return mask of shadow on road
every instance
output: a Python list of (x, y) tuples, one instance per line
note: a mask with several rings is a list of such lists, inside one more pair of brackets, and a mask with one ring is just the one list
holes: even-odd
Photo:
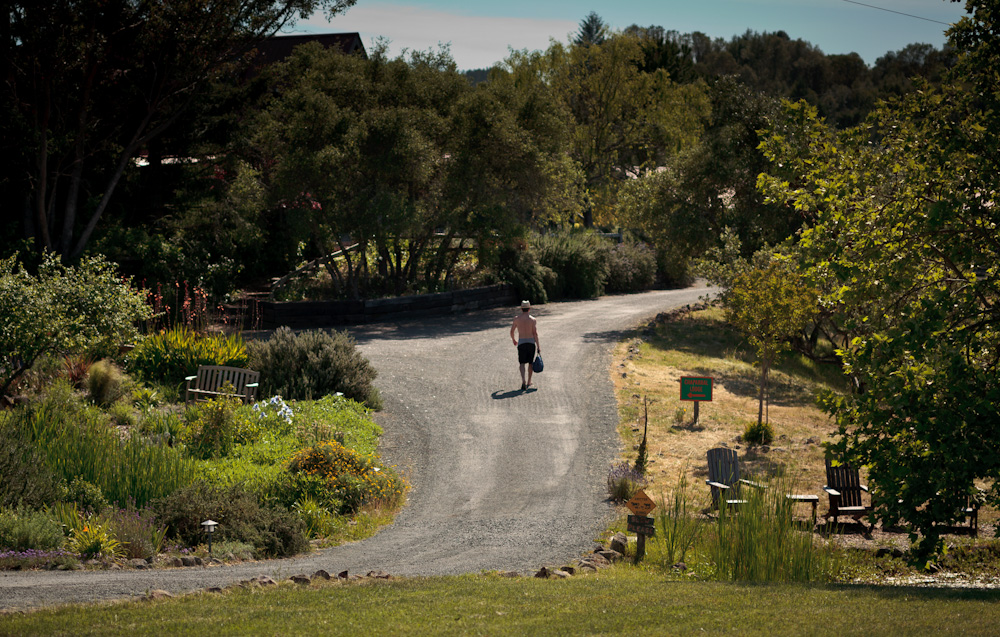
[(500, 389), (492, 393), (491, 396), (494, 400), (502, 400), (515, 397), (522, 395), (526, 393), (526, 391), (518, 389), (510, 390), (503, 392)]

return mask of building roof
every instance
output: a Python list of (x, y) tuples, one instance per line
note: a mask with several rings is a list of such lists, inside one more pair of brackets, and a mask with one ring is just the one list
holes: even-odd
[(368, 57), (359, 34), (355, 32), (350, 33), (334, 33), (275, 36), (267, 39), (256, 46), (256, 54), (253, 60), (253, 67), (259, 68), (283, 61), (290, 56), (295, 47), (308, 42), (317, 42), (326, 48), (336, 48), (346, 54), (358, 54), (364, 58)]

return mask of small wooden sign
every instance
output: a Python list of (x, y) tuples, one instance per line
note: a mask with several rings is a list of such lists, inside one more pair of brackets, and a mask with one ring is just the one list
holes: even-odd
[(625, 505), (634, 514), (638, 516), (644, 516), (651, 512), (656, 506), (652, 499), (640, 488)]
[(685, 401), (712, 401), (713, 378), (709, 377), (681, 377), (680, 382), (680, 400)]

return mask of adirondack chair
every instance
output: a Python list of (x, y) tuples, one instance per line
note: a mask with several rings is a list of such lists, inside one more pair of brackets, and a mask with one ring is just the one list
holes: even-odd
[(711, 490), (713, 508), (718, 509), (723, 502), (728, 507), (734, 508), (746, 502), (741, 493), (741, 487), (744, 485), (755, 488), (764, 488), (763, 485), (741, 478), (738, 457), (735, 450), (724, 448), (715, 448), (707, 451), (708, 475), (706, 482)]
[(828, 523), (831, 517), (836, 524), (840, 515), (850, 517), (859, 522), (872, 511), (871, 505), (865, 505), (862, 500), (862, 492), (869, 493), (868, 487), (860, 483), (859, 470), (846, 463), (834, 467), (828, 458), (826, 464), (827, 484), (822, 487), (829, 497), (829, 510), (824, 516)]

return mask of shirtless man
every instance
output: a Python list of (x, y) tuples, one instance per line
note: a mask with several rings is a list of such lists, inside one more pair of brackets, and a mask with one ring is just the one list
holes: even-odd
[[(530, 387), (533, 370), (531, 364), (534, 359), (536, 351), (540, 356), (540, 345), (538, 337), (536, 319), (530, 315), (530, 301), (524, 300), (521, 304), (522, 313), (513, 320), (510, 333), (513, 344), (517, 347), (522, 381), (521, 390), (523, 391)], [(525, 381), (525, 365), (528, 365), (527, 381)], [(515, 338), (515, 330), (518, 336)]]

